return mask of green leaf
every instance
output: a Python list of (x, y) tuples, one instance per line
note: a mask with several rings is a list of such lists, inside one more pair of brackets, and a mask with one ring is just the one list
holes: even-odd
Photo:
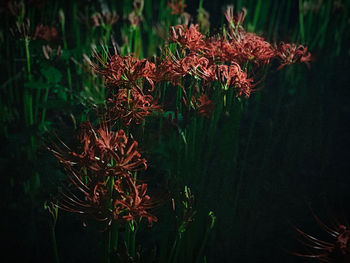
[(60, 71), (54, 67), (53, 66), (49, 66), (51, 67), (43, 68), (42, 67), (41, 72), (49, 83), (53, 84), (57, 84), (62, 78), (62, 75)]

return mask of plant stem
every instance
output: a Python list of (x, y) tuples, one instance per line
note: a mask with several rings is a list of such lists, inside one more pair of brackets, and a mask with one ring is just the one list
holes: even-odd
[(200, 262), (201, 256), (203, 252), (208, 239), (210, 233), (213, 228), (215, 223), (215, 219), (216, 219), (213, 212), (211, 210), (208, 215), (210, 218), (209, 224), (206, 230), (204, 237), (202, 241), (201, 246), (197, 255), (195, 263), (199, 262), (198, 263)]
[(300, 33), (301, 41), (303, 44), (305, 40), (304, 25), (304, 20), (303, 9), (303, 5), (302, 0), (299, 0), (299, 17)]
[[(33, 98), (31, 92), (26, 89), (25, 88), (24, 95), (24, 112), (26, 124), (27, 127), (32, 125), (34, 124), (33, 111)], [(29, 46), (30, 40), (27, 36), (25, 39), (25, 49), (27, 66), (28, 80), (31, 81), (32, 79), (31, 69), (30, 54)], [(34, 148), (34, 138), (31, 134), (30, 138), (31, 144), (32, 149), (30, 150), (29, 157), (30, 159)]]
[[(46, 86), (46, 88), (43, 100), (43, 104), (46, 105), (48, 98), (49, 90), (49, 86)], [(43, 106), (42, 114), (41, 119), (41, 124), (44, 124), (45, 120), (46, 112), (47, 109), (46, 106)]]
[[(69, 90), (71, 92), (70, 97), (71, 101), (73, 99), (72, 90), (72, 86), (71, 71), (70, 67), (69, 60), (66, 61), (67, 73), (67, 78)], [(63, 37), (63, 44), (64, 50), (68, 50), (67, 40), (66, 39), (65, 28), (65, 24), (63, 21), (61, 24), (62, 35)], [(65, 97), (66, 99), (66, 96)]]
[(55, 263), (59, 263), (60, 262), (58, 254), (57, 245), (55, 231), (55, 227), (52, 223), (51, 228), (51, 236), (53, 248), (54, 257), (55, 261)]

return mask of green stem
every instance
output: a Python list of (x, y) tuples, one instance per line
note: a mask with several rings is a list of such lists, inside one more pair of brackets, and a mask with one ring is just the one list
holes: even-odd
[(131, 237), (130, 252), (131, 256), (134, 257), (135, 255), (136, 240), (136, 236), (137, 230), (135, 227), (134, 230), (131, 231)]
[(104, 262), (109, 263), (110, 263), (111, 246), (111, 230), (110, 230), (106, 232), (106, 236), (104, 252)]
[[(71, 101), (73, 99), (72, 88), (71, 70), (70, 66), (69, 61), (66, 61), (67, 73), (67, 78), (69, 90), (71, 92), (70, 97)], [(63, 23), (61, 23), (61, 27), (63, 39), (63, 44), (64, 50), (68, 50), (67, 40), (66, 39), (65, 28), (65, 24)]]
[(261, 5), (262, 1), (260, 0), (258, 0), (258, 4), (257, 2), (256, 7), (255, 9), (253, 23), (252, 27), (252, 31), (254, 32), (257, 24), (260, 12)]
[[(26, 124), (27, 127), (32, 125), (34, 124), (33, 111), (33, 97), (31, 93), (26, 89), (25, 88), (24, 97), (24, 112)], [(30, 40), (27, 36), (25, 39), (25, 46), (26, 58), (27, 66), (28, 80), (31, 81), (32, 79), (31, 69), (30, 54), (29, 46)], [(31, 155), (31, 154), (34, 149), (34, 137), (30, 136), (31, 145), (32, 149), (30, 151), (29, 155)]]
[(119, 228), (117, 224), (116, 223), (112, 223), (111, 230), (111, 235), (110, 248), (112, 252), (116, 252), (118, 249), (119, 233)]
[(55, 263), (59, 263), (60, 262), (58, 254), (57, 245), (55, 231), (55, 227), (53, 224), (51, 227), (51, 236), (53, 248), (54, 258), (55, 259)]
[(31, 80), (32, 80), (31, 69), (30, 56), (29, 45), (30, 41), (28, 37), (26, 37), (25, 40), (25, 47), (26, 57), (27, 67), (28, 79)]
[(299, 16), (300, 32), (301, 42), (304, 43), (305, 41), (304, 24), (303, 6), (303, 4), (302, 0), (299, 0)]
[[(43, 100), (43, 104), (46, 105), (48, 98), (49, 90), (49, 86), (47, 86), (45, 92)], [(42, 112), (41, 124), (43, 124), (45, 121), (46, 111), (46, 109), (47, 111), (46, 106), (44, 106)]]
[(173, 259), (177, 245), (180, 238), (180, 234), (178, 233), (171, 249), (171, 251), (168, 259), (168, 263), (174, 262), (173, 261)]
[(215, 219), (216, 219), (213, 212), (211, 210), (209, 213), (210, 220), (209, 224), (210, 223), (206, 230), (204, 237), (202, 241), (201, 246), (197, 255), (195, 263), (199, 262), (198, 263), (200, 262), (201, 256), (203, 254), (204, 250), (206, 244), (210, 233), (213, 228), (215, 223)]
[[(26, 89), (24, 93), (24, 112), (27, 126), (33, 125), (34, 122), (33, 117), (33, 112), (32, 103), (33, 97), (32, 99), (32, 94)], [(31, 69), (30, 54), (29, 46), (30, 40), (26, 36), (25, 41), (25, 46), (26, 60), (27, 68), (28, 80), (31, 81), (32, 79)]]

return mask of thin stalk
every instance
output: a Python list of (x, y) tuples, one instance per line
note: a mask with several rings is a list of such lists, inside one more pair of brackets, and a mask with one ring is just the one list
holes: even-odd
[(202, 240), (201, 246), (197, 255), (195, 262), (198, 263), (200, 262), (201, 256), (203, 254), (205, 246), (209, 237), (210, 233), (211, 232), (213, 228), (215, 223), (215, 219), (216, 219), (213, 212), (211, 211), (210, 210), (208, 217), (209, 215), (210, 219), (208, 227), (207, 226), (206, 231), (203, 239)]
[(46, 115), (46, 111), (47, 111), (46, 105), (48, 98), (49, 90), (49, 86), (47, 86), (45, 92), (43, 100), (43, 105), (45, 105), (42, 110), (41, 123), (42, 124), (44, 124)]
[(257, 0), (259, 1), (257, 2), (254, 14), (253, 22), (252, 26), (252, 30), (254, 33), (257, 24), (260, 12), (261, 5), (262, 1), (261, 0)]
[(77, 4), (74, 0), (73, 5), (72, 13), (74, 24), (74, 29), (76, 37), (76, 46), (79, 47), (80, 45), (80, 38), (81, 38), (80, 36), (79, 23), (77, 23)]
[(60, 262), (58, 254), (56, 238), (55, 229), (55, 227), (52, 223), (50, 234), (51, 234), (51, 238), (53, 247), (54, 259), (55, 263), (59, 263)]
[[(32, 125), (34, 124), (33, 111), (33, 98), (31, 92), (30, 92), (26, 89), (25, 88), (24, 95), (24, 112), (26, 124), (27, 127)], [(29, 45), (30, 41), (28, 37), (26, 37), (25, 40), (25, 44), (26, 62), (27, 66), (28, 80), (31, 81), (32, 79), (31, 69), (30, 54)], [(31, 158), (32, 152), (34, 149), (34, 137), (30, 135), (31, 147), (32, 148), (28, 153), (30, 158)]]
[(125, 239), (124, 243), (125, 241), (126, 250), (129, 251), (130, 251), (130, 236), (131, 232), (130, 234), (131, 230), (130, 232), (131, 228), (130, 230), (130, 225), (129, 223), (127, 228), (126, 226), (125, 233)]
[(133, 258), (135, 255), (136, 242), (136, 238), (137, 228), (136, 227), (132, 226), (130, 240), (130, 254)]
[[(283, 14), (284, 20), (283, 27), (280, 28), (285, 28), (283, 29), (288, 30), (289, 26), (289, 21), (290, 13), (289, 11), (291, 7), (291, 0), (288, 0), (287, 3), (285, 10), (283, 10)], [(278, 27), (276, 24), (276, 32)]]
[[(67, 78), (69, 90), (71, 92), (70, 97), (71, 100), (73, 100), (72, 87), (71, 69), (70, 66), (68, 59), (66, 62), (67, 74)], [(67, 39), (66, 40), (65, 23), (65, 19), (63, 18), (61, 22), (61, 28), (63, 40), (63, 46), (65, 50), (68, 50)], [(66, 98), (66, 96), (63, 97)]]
[(134, 29), (133, 40), (134, 54), (135, 54), (137, 58), (143, 58), (142, 42), (141, 37), (140, 25)]
[(110, 246), (111, 251), (114, 252), (118, 250), (119, 233), (119, 228), (117, 224), (116, 223), (112, 223), (111, 230), (110, 228), (111, 233)]
[(303, 6), (303, 1), (301, 0), (299, 0), (299, 18), (300, 34), (301, 42), (304, 43), (305, 41), (304, 23)]
[(172, 246), (170, 254), (168, 258), (168, 263), (170, 263), (174, 262), (173, 257), (174, 259), (175, 252), (178, 245), (178, 242), (180, 238), (180, 234), (178, 233), (174, 242)]
[(106, 234), (105, 244), (104, 251), (104, 262), (109, 263), (110, 263), (111, 247), (111, 230), (107, 231)]

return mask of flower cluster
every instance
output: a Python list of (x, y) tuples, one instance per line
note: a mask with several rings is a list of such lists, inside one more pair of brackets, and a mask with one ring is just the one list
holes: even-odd
[[(281, 63), (277, 70), (287, 65), (299, 62), (309, 63), (311, 56), (306, 47), (294, 44), (286, 44), (272, 45), (263, 38), (253, 33), (246, 32), (242, 26), (246, 15), (246, 9), (234, 16), (232, 7), (228, 7), (225, 15), (228, 22), (228, 28), (223, 34), (211, 37), (207, 37), (200, 32), (198, 25), (178, 25), (170, 28), (169, 43), (175, 43), (178, 48), (175, 52), (167, 49), (163, 57), (157, 59), (155, 63), (151, 62), (146, 59), (137, 59), (131, 55), (123, 56), (116, 54), (109, 56), (107, 62), (96, 56), (102, 66), (93, 64), (94, 70), (104, 77), (106, 85), (110, 87), (115, 87), (119, 89), (118, 93), (107, 99), (111, 112), (110, 119), (120, 119), (125, 126), (129, 126), (132, 122), (139, 124), (150, 112), (159, 108), (153, 101), (151, 95), (144, 95), (147, 86), (151, 87), (150, 91), (154, 90), (156, 84), (160, 82), (170, 83), (183, 89), (184, 96), (186, 96), (186, 80), (201, 81), (204, 87), (213, 82), (219, 82), (224, 90), (233, 89), (237, 97), (249, 97), (254, 88), (260, 81), (256, 76), (263, 75), (258, 71), (275, 60)], [(174, 7), (175, 5), (172, 1), (169, 6)], [(183, 99), (190, 101), (191, 97)], [(203, 89), (203, 93), (210, 94)]]
[(102, 68), (94, 64), (93, 67), (97, 73), (99, 73), (105, 77), (105, 82), (107, 86), (112, 86), (129, 88), (136, 88), (140, 90), (140, 86), (142, 85), (144, 80), (147, 80), (149, 84), (153, 87), (154, 83), (153, 81), (155, 78), (155, 65), (145, 59), (140, 60), (130, 55), (122, 57), (116, 54), (109, 57), (109, 61), (105, 63), (97, 56), (96, 56), (102, 64)]
[(90, 122), (86, 122), (81, 125), (78, 137), (79, 145), (76, 151), (72, 150), (62, 142), (63, 148), (55, 145), (54, 149), (50, 149), (67, 170), (70, 181), (78, 193), (69, 190), (68, 193), (63, 193), (64, 197), (59, 204), (62, 209), (73, 212), (89, 215), (99, 220), (110, 223), (113, 219), (123, 223), (132, 220), (138, 221), (142, 218), (147, 218), (150, 227), (158, 219), (146, 210), (152, 208), (152, 203), (149, 196), (146, 194), (147, 188), (147, 184), (138, 184), (134, 176), (135, 172), (147, 169), (146, 159), (142, 158), (138, 150), (138, 142), (127, 136), (123, 130), (115, 132), (111, 131), (105, 123), (100, 125), (98, 129), (94, 128)]
[[(115, 51), (114, 55), (107, 54), (107, 61), (95, 52), (96, 64), (87, 59), (96, 73), (103, 76), (107, 90), (107, 94), (103, 117), (100, 126), (96, 129), (90, 122), (82, 123), (78, 137), (79, 147), (73, 151), (62, 142), (63, 147), (56, 146), (51, 150), (68, 171), (71, 184), (79, 193), (72, 191), (64, 194), (64, 198), (60, 203), (60, 207), (69, 211), (92, 215), (99, 220), (110, 222), (114, 220), (121, 222), (138, 221), (142, 218), (147, 218), (149, 226), (158, 219), (149, 212), (154, 203), (146, 193), (148, 185), (137, 180), (137, 173), (147, 168), (146, 162), (138, 150), (138, 143), (120, 127), (125, 127), (129, 132), (136, 125), (143, 123), (146, 117), (155, 111), (161, 111), (161, 107), (156, 101), (164, 92), (158, 88), (169, 83), (180, 88), (176, 91), (181, 96), (176, 103), (183, 101), (186, 107), (171, 109), (176, 115), (179, 109), (192, 110), (199, 115), (210, 118), (215, 104), (209, 97), (219, 87), (218, 91), (226, 96), (226, 91), (231, 90), (236, 97), (249, 97), (259, 80), (255, 79), (261, 69), (275, 60), (280, 63), (278, 69), (293, 63), (300, 62), (308, 63), (312, 59), (305, 46), (285, 43), (272, 45), (263, 38), (253, 33), (246, 32), (242, 26), (246, 13), (245, 9), (237, 15), (233, 15), (233, 8), (229, 7), (225, 14), (228, 24), (228, 30), (224, 30), (222, 35), (209, 37), (200, 33), (198, 25), (178, 25), (170, 28), (169, 48), (164, 49), (163, 56), (153, 60), (139, 59), (131, 55), (121, 56)], [(182, 13), (185, 6), (181, 1), (173, 1), (168, 4), (174, 13)], [(101, 16), (97, 16), (94, 24), (114, 23), (118, 17), (107, 16), (104, 23)], [(49, 28), (39, 28), (37, 35), (49, 41)], [(134, 8), (136, 16), (143, 7), (135, 2)], [(112, 127), (118, 127), (114, 132)]]

